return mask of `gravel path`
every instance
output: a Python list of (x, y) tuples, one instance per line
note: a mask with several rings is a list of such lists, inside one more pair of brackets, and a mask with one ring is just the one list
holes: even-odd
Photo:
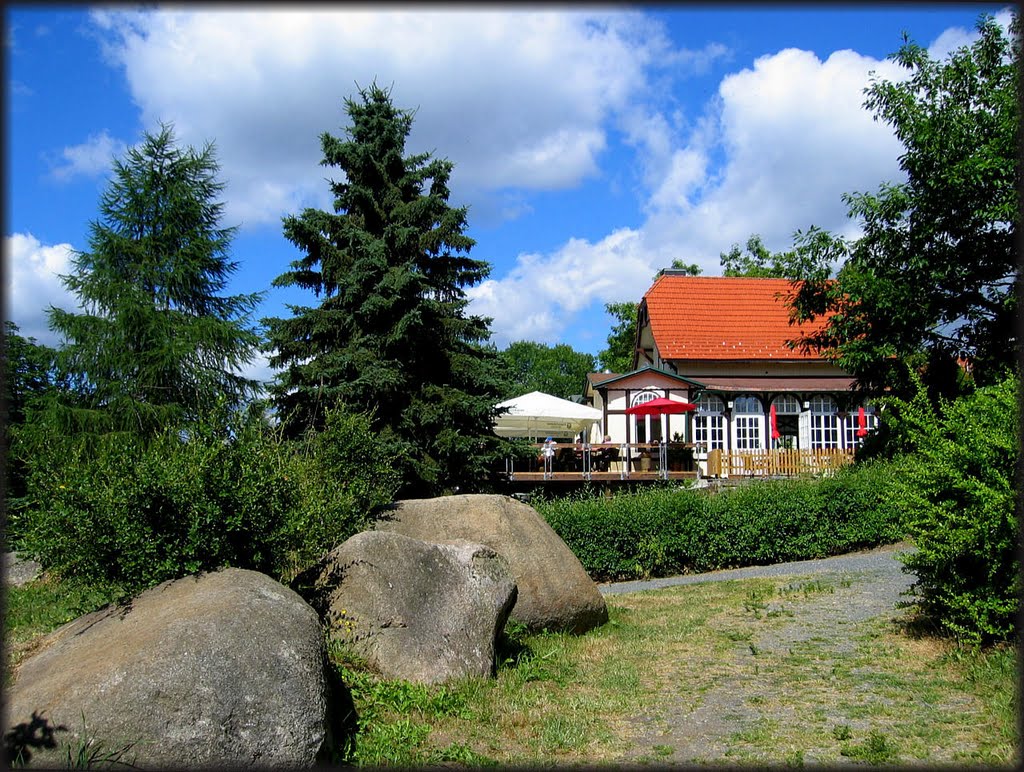
[(660, 578), (650, 580), (609, 583), (602, 583), (598, 585), (602, 595), (610, 595), (656, 589), (680, 585), (740, 579), (776, 577), (791, 575), (810, 575), (826, 573), (863, 572), (885, 575), (902, 581), (908, 577), (902, 571), (902, 565), (895, 557), (896, 552), (910, 550), (908, 543), (898, 543), (864, 551), (845, 554), (822, 559), (788, 562), (763, 566), (753, 566), (688, 575)]
[[(903, 565), (895, 555), (913, 548), (904, 543), (829, 558), (717, 571), (703, 574), (599, 585), (602, 593), (607, 596), (698, 583), (751, 578), (801, 577), (816, 578), (836, 587), (833, 591), (786, 602), (793, 614), (759, 634), (755, 641), (759, 653), (783, 655), (797, 645), (813, 646), (825, 658), (840, 657), (854, 650), (856, 625), (872, 618), (895, 615), (895, 605), (914, 578), (902, 570)], [(766, 715), (764, 705), (776, 696), (763, 677), (751, 677), (738, 673), (720, 678), (695, 705), (676, 689), (666, 687), (648, 709), (628, 722), (632, 747), (618, 762), (628, 764), (649, 762), (659, 765), (685, 765), (730, 762), (729, 752), (738, 733), (751, 730)], [(666, 678), (666, 685), (685, 680), (685, 669), (676, 663), (665, 663), (676, 674)], [(737, 662), (750, 655), (744, 642), (737, 647)], [(785, 721), (800, 721), (799, 715), (773, 717)], [(812, 753), (802, 761), (815, 763)]]

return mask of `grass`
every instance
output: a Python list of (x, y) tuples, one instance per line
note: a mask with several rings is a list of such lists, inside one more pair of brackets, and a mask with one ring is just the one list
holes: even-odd
[[(507, 766), (636, 763), (772, 764), (797, 767), (841, 763), (884, 764), (1011, 765), (1018, 762), (1018, 661), (1012, 647), (973, 651), (914, 633), (912, 628), (884, 616), (844, 626), (842, 634), (852, 645), (838, 648), (828, 633), (786, 637), (786, 630), (801, 622), (800, 605), (810, 599), (839, 592), (851, 582), (818, 579), (805, 581), (757, 579), (692, 585), (609, 597), (609, 623), (582, 636), (509, 630), (503, 640), (495, 679), (467, 679), (434, 688), (379, 678), (343, 649), (331, 648), (332, 663), (352, 692), (361, 728), (345, 760), (359, 766)], [(40, 635), (101, 601), (103, 597), (42, 582), (8, 591), (7, 639), (24, 652)]]
[(118, 595), (114, 592), (87, 587), (67, 582), (56, 582), (48, 577), (19, 587), (13, 586), (6, 589), (6, 613), (3, 626), (4, 648), (7, 659), (4, 678), (6, 685), (10, 683), (11, 667), (17, 664), (32, 648), (35, 641), (42, 635), (84, 614), (100, 608)]

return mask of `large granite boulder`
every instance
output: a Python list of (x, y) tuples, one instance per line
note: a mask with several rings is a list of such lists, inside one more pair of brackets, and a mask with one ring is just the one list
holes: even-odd
[(69, 751), (87, 747), (102, 755), (130, 746), (119, 760), (145, 767), (166, 768), (248, 766), (299, 767), (328, 759), (331, 737), (324, 631), (316, 612), (293, 591), (265, 575), (246, 570), (230, 569), (166, 582), (139, 595), (126, 606), (112, 606), (76, 619), (45, 637), (38, 648), (20, 663), (6, 698), (5, 741), (9, 752), (23, 750), (30, 766), (62, 765)]
[(597, 586), (565, 543), (532, 507), (508, 496), (472, 494), (399, 501), (378, 520), (374, 528), (437, 543), (461, 540), (487, 545), (509, 561), (518, 590), (518, 596), (509, 618), (533, 631), (548, 630), (581, 633), (600, 625), (608, 620), (607, 606)]
[(305, 593), (327, 621), (332, 637), (349, 645), (367, 660), (368, 665), (386, 677), (430, 684), (467, 676), (493, 675), (496, 642), (516, 598), (516, 586), (506, 561), (492, 550), (479, 544), (432, 544), (398, 534), (369, 531), (352, 536), (297, 580), (306, 586)]

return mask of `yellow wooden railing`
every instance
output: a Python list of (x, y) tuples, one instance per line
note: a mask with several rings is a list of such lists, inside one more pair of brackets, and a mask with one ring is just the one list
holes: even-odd
[(707, 476), (712, 477), (755, 476), (783, 476), (788, 477), (829, 472), (852, 462), (854, 458), (854, 449), (796, 449), (729, 451), (716, 449), (708, 452), (707, 459)]

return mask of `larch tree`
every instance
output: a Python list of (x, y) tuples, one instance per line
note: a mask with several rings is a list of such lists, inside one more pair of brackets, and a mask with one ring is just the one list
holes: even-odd
[(145, 134), (142, 142), (114, 161), (112, 178), (99, 203), (99, 219), (90, 224), (89, 249), (73, 256), (73, 271), (61, 280), (78, 298), (83, 314), (50, 307), (49, 327), (64, 337), (57, 361), (62, 372), (71, 375), (84, 399), (74, 414), (79, 426), (150, 433), (173, 421), (201, 419), (214, 405), (242, 406), (255, 392), (258, 385), (238, 372), (259, 350), (260, 336), (249, 320), (263, 294), (223, 294), (238, 264), (228, 256), (235, 229), (220, 225), (224, 206), (217, 198), (223, 188), (212, 142), (199, 149), (177, 147), (171, 126), (163, 124), (157, 132)]
[(468, 314), (465, 289), (482, 281), (489, 274), (490, 264), (467, 256), (475, 242), (465, 235), (468, 210), (448, 205), (452, 162), (425, 154), (405, 156), (405, 145), (413, 123), (413, 112), (394, 107), (389, 93), (375, 84), (344, 101), (351, 122), (344, 139), (322, 133), (322, 165), (338, 169), (344, 177), (330, 183), (334, 200), (333, 213), (310, 208), (284, 219), (284, 234), (303, 254), (273, 284), (308, 289), (320, 300), (317, 306), (289, 306), (292, 317), (266, 319), (271, 366), (280, 370), (271, 389), (280, 422), (289, 437), (321, 429), (326, 409), (338, 405), (368, 415), (381, 439), (381, 454), (388, 454), (404, 477), (401, 495), (431, 495), (442, 491), (479, 489), (505, 446), (491, 429), (503, 382), (495, 352), (488, 345), (490, 319)]

